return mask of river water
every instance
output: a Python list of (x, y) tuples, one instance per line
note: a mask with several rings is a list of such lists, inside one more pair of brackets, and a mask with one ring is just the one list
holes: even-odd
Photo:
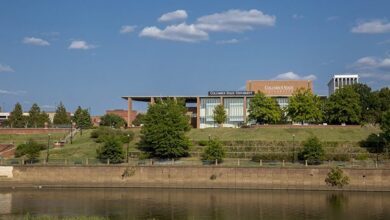
[(362, 192), (285, 191), (281, 190), (270, 191), (264, 190), (219, 190), (157, 189), (121, 188), (123, 189), (28, 189), (0, 190), (0, 219), (12, 219), (22, 217), (28, 213), (33, 216), (53, 216), (60, 217), (87, 216), (104, 217), (110, 219), (237, 219), (344, 219), (350, 220), (361, 219), (390, 219), (390, 193)]

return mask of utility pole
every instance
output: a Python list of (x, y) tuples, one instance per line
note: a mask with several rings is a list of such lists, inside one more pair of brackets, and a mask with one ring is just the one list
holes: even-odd
[(48, 136), (47, 151), (46, 159), (46, 163), (48, 163), (49, 159), (49, 155), (50, 141), (51, 134), (49, 132)]

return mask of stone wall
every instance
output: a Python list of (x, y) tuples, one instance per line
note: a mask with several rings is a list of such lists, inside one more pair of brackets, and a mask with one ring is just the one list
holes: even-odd
[[(315, 190), (332, 190), (333, 188), (327, 186), (324, 181), (329, 170), (326, 168), (271, 168), (207, 167), (145, 166), (103, 166), (14, 166), (12, 169), (12, 177), (0, 179), (0, 187), (21, 186), (34, 186), (71, 187), (156, 187), (179, 188), (210, 188), (255, 189), (292, 189)], [(350, 177), (350, 184), (343, 189), (347, 190), (376, 191), (390, 191), (390, 169), (344, 169), (345, 173)]]

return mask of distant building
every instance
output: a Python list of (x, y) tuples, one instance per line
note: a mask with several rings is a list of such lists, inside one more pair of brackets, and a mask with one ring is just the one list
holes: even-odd
[(333, 94), (337, 89), (342, 88), (345, 86), (352, 85), (359, 83), (359, 76), (357, 75), (334, 75), (328, 84), (329, 96)]
[(249, 80), (246, 84), (246, 90), (242, 91), (209, 91), (207, 96), (123, 96), (122, 98), (128, 101), (128, 111), (125, 112), (130, 118), (124, 115), (123, 118), (127, 118), (130, 125), (135, 118), (136, 114), (133, 113), (133, 102), (146, 102), (151, 104), (155, 103), (156, 99), (179, 98), (183, 100), (187, 109), (187, 115), (190, 115), (191, 125), (195, 128), (203, 128), (216, 127), (217, 125), (214, 119), (214, 108), (218, 105), (223, 105), (225, 109), (227, 118), (222, 127), (238, 127), (248, 122), (248, 118), (249, 114), (248, 110), (251, 100), (258, 91), (263, 92), (266, 96), (271, 97), (277, 101), (280, 107), (284, 108), (288, 106), (288, 98), (292, 96), (295, 90), (300, 89), (300, 88), (313, 90), (312, 80)]
[[(131, 121), (131, 122), (136, 118), (137, 112), (137, 111), (132, 110), (129, 114), (128, 110), (119, 109), (116, 109), (112, 110), (106, 110), (106, 114), (113, 114), (119, 116), (125, 120), (127, 122)], [(131, 124), (127, 125), (130, 127), (131, 127)], [(130, 120), (127, 119), (130, 117)]]

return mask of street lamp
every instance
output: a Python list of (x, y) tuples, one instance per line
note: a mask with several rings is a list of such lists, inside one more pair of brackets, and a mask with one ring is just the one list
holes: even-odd
[(49, 159), (49, 155), (50, 141), (51, 135), (49, 132), (48, 136), (47, 151), (46, 159), (46, 163), (48, 163)]
[(380, 141), (379, 137), (380, 139), (380, 135), (378, 132), (377, 137), (378, 137), (376, 147), (376, 160), (378, 164), (379, 156), (379, 147)]
[(71, 123), (70, 130), (71, 131), (70, 133), (71, 137), (70, 135), (70, 144), (74, 143), (73, 142), (73, 122), (71, 119)]
[(293, 134), (293, 154), (292, 163), (295, 163), (295, 134)]
[(129, 146), (130, 138), (130, 134), (127, 134), (128, 141), (127, 145), (127, 149), (126, 154), (127, 159), (126, 160), (128, 164), (129, 162)]

